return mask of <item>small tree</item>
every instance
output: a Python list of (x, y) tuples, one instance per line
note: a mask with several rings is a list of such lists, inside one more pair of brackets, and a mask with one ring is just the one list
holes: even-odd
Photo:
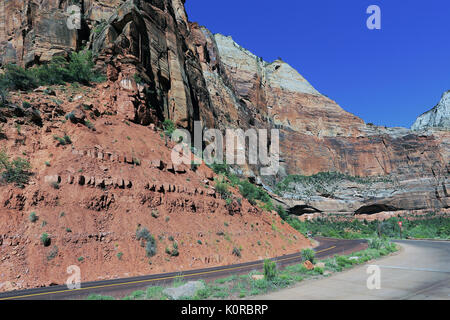
[(73, 52), (70, 57), (70, 61), (68, 67), (69, 76), (75, 81), (86, 84), (93, 80), (94, 76), (93, 70), (94, 64), (92, 55), (91, 51), (86, 50), (79, 52)]

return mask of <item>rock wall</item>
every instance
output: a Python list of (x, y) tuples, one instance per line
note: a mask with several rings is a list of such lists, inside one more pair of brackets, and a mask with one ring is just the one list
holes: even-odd
[[(372, 188), (366, 185), (358, 187), (355, 194), (355, 186), (342, 185), (344, 195), (337, 195), (332, 199), (317, 194), (315, 199), (305, 199), (305, 194), (283, 194), (289, 198), (302, 198), (317, 211), (351, 213), (366, 211), (366, 207), (375, 206), (379, 209), (390, 208), (409, 210), (432, 208), (446, 208), (450, 205), (447, 192), (449, 184), (449, 134), (445, 132), (425, 132), (419, 133), (403, 128), (389, 128), (367, 125), (359, 118), (347, 112), (329, 98), (322, 95), (295, 70), (283, 61), (266, 62), (235, 43), (231, 38), (219, 34), (213, 35), (205, 28), (192, 23), (191, 29), (211, 99), (211, 105), (218, 127), (234, 126), (246, 129), (251, 127), (280, 129), (281, 137), (280, 142), (282, 167), (277, 177), (262, 177), (268, 188), (287, 174), (312, 175), (321, 172), (335, 171), (361, 177), (388, 176), (401, 183), (395, 184), (385, 183), (382, 187)], [(449, 118), (444, 115), (440, 118)]]
[(415, 122), (412, 127), (412, 130), (416, 131), (425, 130), (433, 128), (438, 129), (450, 130), (450, 91), (448, 91), (443, 94), (441, 99), (439, 103), (435, 107), (421, 115)]
[[(112, 1), (94, 0), (80, 0), (80, 8), (84, 17), (80, 30), (69, 30), (66, 26), (68, 1), (6, 1), (0, 3), (0, 34), (1, 64), (12, 62), (28, 65), (49, 61), (53, 55), (64, 55), (85, 45), (93, 50), (97, 58), (97, 67), (107, 74), (108, 82), (100, 93), (100, 97), (119, 118), (146, 125), (170, 118), (179, 126), (192, 130), (194, 121), (201, 120), (206, 128), (278, 128), (281, 134), (281, 169), (277, 176), (263, 177), (263, 181), (268, 187), (289, 174), (310, 175), (326, 171), (336, 171), (359, 176), (392, 176), (403, 181), (415, 181), (449, 175), (449, 135), (447, 131), (433, 132), (418, 132), (400, 128), (385, 128), (368, 125), (361, 119), (343, 110), (336, 102), (321, 94), (291, 66), (280, 60), (268, 63), (237, 44), (231, 38), (218, 34), (214, 35), (205, 28), (188, 21), (182, 0), (116, 0)], [(413, 129), (448, 126), (449, 95), (445, 94), (439, 105), (419, 118)], [(442, 183), (432, 183), (425, 198), (442, 192)], [(249, 167), (242, 170), (247, 176), (254, 176), (257, 168)]]

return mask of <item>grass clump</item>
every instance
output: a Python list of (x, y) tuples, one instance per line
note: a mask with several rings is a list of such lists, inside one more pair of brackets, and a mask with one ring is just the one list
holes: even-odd
[(30, 163), (26, 160), (19, 157), (11, 161), (5, 151), (0, 151), (0, 170), (4, 170), (1, 174), (2, 179), (7, 183), (15, 183), (16, 186), (22, 188), (28, 183), (31, 175), (30, 171), (31, 167)]

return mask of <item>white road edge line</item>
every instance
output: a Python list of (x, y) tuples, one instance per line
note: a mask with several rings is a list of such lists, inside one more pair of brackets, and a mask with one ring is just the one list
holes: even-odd
[(378, 267), (382, 268), (393, 269), (397, 269), (415, 271), (424, 271), (429, 272), (446, 273), (450, 273), (450, 270), (441, 270), (425, 268), (416, 268), (406, 267), (390, 266), (378, 265)]

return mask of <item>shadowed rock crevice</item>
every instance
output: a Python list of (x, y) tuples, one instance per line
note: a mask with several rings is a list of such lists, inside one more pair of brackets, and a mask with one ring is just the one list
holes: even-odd
[(355, 214), (374, 214), (382, 212), (389, 212), (402, 210), (404, 209), (394, 207), (394, 206), (389, 205), (385, 204), (370, 204), (372, 205), (367, 205), (362, 207), (357, 210), (356, 210)]
[(320, 213), (321, 211), (313, 207), (306, 205), (296, 205), (296, 206), (289, 208), (289, 214), (299, 216), (306, 214), (316, 213)]

